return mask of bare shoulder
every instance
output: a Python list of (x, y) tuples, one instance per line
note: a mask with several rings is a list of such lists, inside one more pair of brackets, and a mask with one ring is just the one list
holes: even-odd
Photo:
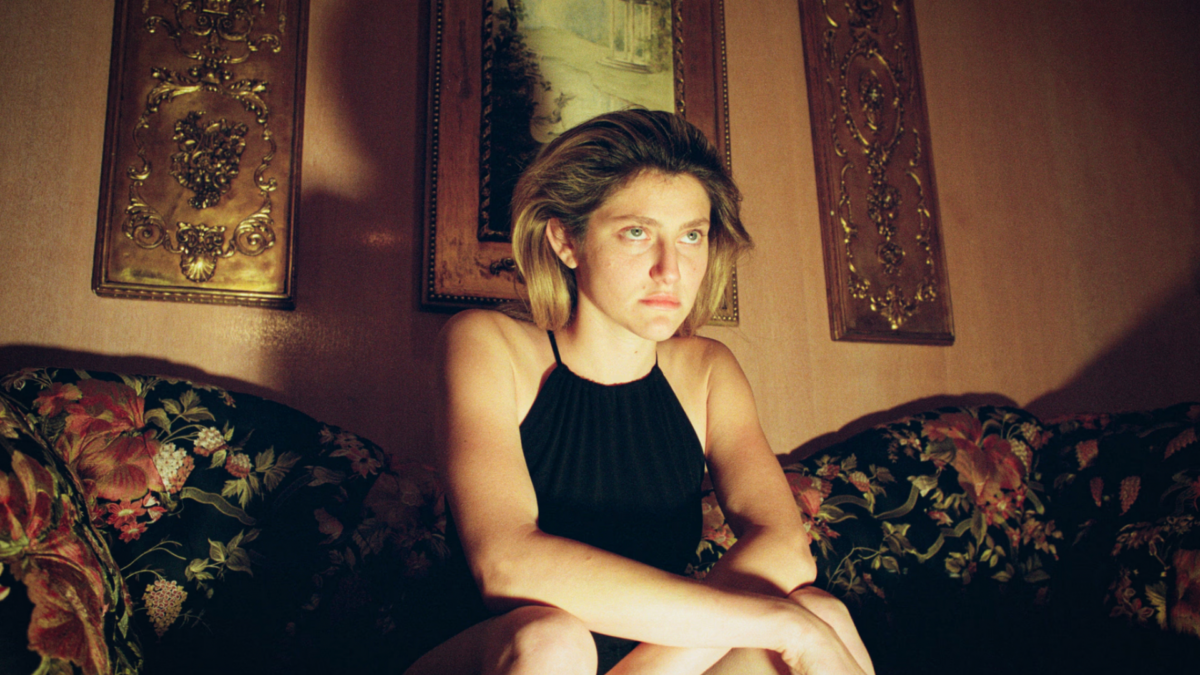
[(724, 408), (718, 405), (714, 410), (710, 404), (713, 399), (729, 398), (730, 383), (745, 382), (733, 353), (723, 343), (709, 338), (693, 336), (685, 338), (676, 338), (660, 343), (658, 351), (659, 365), (681, 404), (696, 428), (698, 437), (708, 452), (711, 448), (713, 425), (718, 420), (713, 414), (721, 415)]
[(659, 344), (659, 353), (660, 366), (668, 376), (691, 379), (698, 378), (705, 382), (716, 373), (724, 372), (731, 367), (737, 368), (737, 361), (731, 350), (718, 340), (699, 336), (676, 337)]
[(443, 329), (441, 339), (441, 363), (448, 381), (490, 400), (500, 391), (515, 404), (517, 420), (523, 419), (534, 399), (545, 375), (555, 362), (546, 333), (535, 325), (492, 310), (466, 310), (454, 316)]
[[(689, 399), (692, 406), (706, 406), (709, 396), (731, 378), (741, 377), (741, 370), (733, 353), (720, 341), (698, 336), (674, 338), (659, 344), (659, 366), (681, 400)], [(685, 409), (690, 405), (685, 402)]]
[(453, 315), (443, 329), (443, 339), (451, 339), (465, 337), (477, 339), (490, 337), (498, 339), (502, 339), (506, 334), (520, 330), (520, 325), (524, 323), (499, 311), (484, 309), (467, 309)]
[(464, 348), (492, 357), (503, 354), (510, 356), (515, 362), (535, 348), (535, 336), (541, 333), (533, 324), (516, 319), (498, 311), (478, 309), (471, 309), (457, 313), (447, 323), (441, 333), (442, 347), (452, 353)]

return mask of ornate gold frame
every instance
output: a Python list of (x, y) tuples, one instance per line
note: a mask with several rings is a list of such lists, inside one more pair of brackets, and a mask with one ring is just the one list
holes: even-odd
[(92, 289), (100, 296), (244, 305), (289, 309), (294, 306), (294, 230), (299, 195), (308, 0), (120, 0), (116, 3), (105, 144)]
[(831, 326), (833, 339), (938, 344), (953, 344), (954, 338), (947, 269), (943, 250), (916, 31), (911, 2), (904, 0), (886, 3), (875, 0), (800, 0), (801, 16)]
[[(493, 305), (518, 298), (520, 289), (508, 242), (489, 240), (486, 219), (481, 204), (487, 192), (486, 178), (481, 170), (481, 157), (490, 150), (481, 133), (488, 123), (483, 102), (486, 79), (483, 66), (485, 53), (484, 26), (489, 14), (490, 0), (463, 2), (431, 0), (429, 157), (421, 305), (428, 309), (452, 309)], [(671, 0), (676, 109), (711, 138), (730, 165), (723, 0)], [(736, 273), (730, 282), (725, 301), (713, 323), (729, 325), (738, 323)]]

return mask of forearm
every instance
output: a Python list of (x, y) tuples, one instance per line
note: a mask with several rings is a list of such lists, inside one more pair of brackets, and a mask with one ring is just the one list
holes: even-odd
[[(793, 536), (773, 536), (772, 531), (761, 528), (747, 528), (737, 542), (714, 566), (704, 580), (705, 585), (731, 590), (783, 597), (796, 587), (812, 581), (814, 569), (810, 555), (802, 555), (796, 550), (797, 542)], [(659, 644), (643, 643), (616, 669), (612, 670), (612, 675), (626, 673), (652, 673), (656, 675), (695, 675), (704, 672), (727, 654), (730, 649), (713, 647), (689, 648), (667, 647)]]
[(654, 644), (684, 647), (779, 649), (784, 625), (795, 615), (795, 606), (785, 599), (741, 590), (735, 587), (697, 581), (658, 570), (572, 540), (556, 537), (534, 530), (499, 544), (491, 550), (479, 551), (474, 566), (486, 601), (498, 612), (529, 603), (551, 605), (572, 613), (596, 632)]
[(705, 578), (706, 583), (717, 586), (768, 595), (783, 597), (799, 587), (815, 581), (816, 568), (809, 546), (809, 538), (801, 531), (792, 531), (788, 528), (747, 526), (742, 528), (736, 542), (717, 562)]

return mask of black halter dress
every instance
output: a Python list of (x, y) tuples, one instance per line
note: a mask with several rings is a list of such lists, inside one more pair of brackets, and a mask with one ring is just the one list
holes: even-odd
[[(703, 448), (691, 423), (657, 363), (645, 377), (623, 384), (603, 385), (578, 376), (563, 364), (553, 333), (548, 333), (556, 362), (520, 427), (523, 452), (538, 501), (540, 529), (549, 534), (570, 538), (675, 574), (683, 574), (694, 555), (702, 535), (702, 482), (706, 467)], [(447, 622), (456, 627), (427, 644), (427, 649), (488, 616), (467, 568), (451, 513), (447, 525), (447, 541), (453, 552), (448, 585), (435, 584)], [(597, 635), (601, 674), (616, 663), (635, 643)]]
[(578, 376), (563, 364), (553, 335), (549, 334), (557, 365), (548, 376), (520, 428), (524, 454), (538, 500), (539, 526), (546, 533), (571, 538), (673, 573), (682, 574), (695, 552), (702, 530), (701, 487), (705, 469), (703, 449), (691, 423), (657, 363), (644, 378), (618, 385), (602, 385)]

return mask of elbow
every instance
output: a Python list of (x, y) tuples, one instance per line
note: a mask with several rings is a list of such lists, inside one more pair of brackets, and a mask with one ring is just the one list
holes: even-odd
[(478, 556), (471, 566), (474, 578), (485, 606), (489, 611), (500, 613), (537, 601), (531, 594), (528, 566), (519, 554), (506, 551), (493, 551)]
[(473, 575), (484, 604), (490, 612), (502, 612), (512, 608), (515, 599), (519, 594), (515, 589), (520, 586), (515, 577), (517, 571), (513, 563), (502, 558), (494, 560), (480, 561), (472, 567)]
[(796, 572), (796, 578), (798, 582), (794, 587), (799, 587), (809, 585), (815, 582), (817, 574), (815, 562), (809, 555), (809, 559), (800, 563)]
[(802, 525), (793, 526), (757, 527), (753, 526), (742, 528), (737, 542), (730, 552), (735, 560), (730, 563), (734, 569), (747, 571), (770, 584), (770, 589), (760, 589), (759, 592), (785, 594), (815, 581), (817, 570), (810, 546), (811, 541)]
[(802, 528), (792, 532), (787, 545), (790, 553), (789, 558), (794, 561), (790, 571), (794, 582), (791, 587), (796, 588), (813, 583), (816, 579), (817, 571), (815, 560), (811, 548), (811, 539)]

